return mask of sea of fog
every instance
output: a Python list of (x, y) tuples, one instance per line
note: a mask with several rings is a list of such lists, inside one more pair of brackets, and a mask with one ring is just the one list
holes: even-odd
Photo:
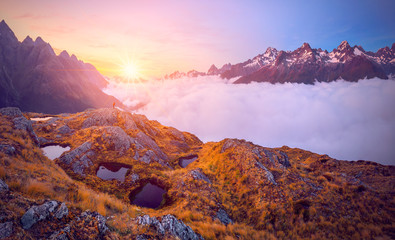
[(219, 141), (225, 138), (234, 138), (245, 139), (259, 145), (269, 147), (280, 147), (284, 145), (300, 148), (322, 154), (327, 154), (334, 158), (344, 160), (369, 160), (388, 165), (395, 165), (395, 80), (384, 80), (376, 79), (362, 80), (356, 83), (341, 81), (311, 85), (289, 83), (285, 84), (254, 83), (237, 85), (217, 77), (211, 77), (185, 78), (176, 80), (150, 81), (143, 83), (129, 83), (111, 82), (105, 92), (115, 96), (128, 106), (135, 106), (139, 104), (145, 104), (137, 112), (168, 126), (172, 126), (180, 130), (193, 133), (203, 141)]

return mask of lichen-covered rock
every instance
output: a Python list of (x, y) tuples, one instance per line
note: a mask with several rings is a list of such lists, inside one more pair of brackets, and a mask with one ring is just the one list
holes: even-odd
[(0, 152), (2, 152), (8, 155), (13, 155), (15, 153), (15, 149), (12, 145), (6, 144), (0, 144)]
[(233, 139), (226, 139), (221, 149), (221, 153), (225, 152), (227, 149), (236, 147), (237, 145), (238, 147), (238, 143), (237, 140)]
[(48, 201), (41, 205), (31, 207), (22, 217), (21, 220), (22, 228), (25, 229), (30, 229), (33, 225), (39, 221), (46, 219), (50, 214), (50, 213), (54, 212), (55, 208), (59, 205), (57, 201)]
[(117, 126), (110, 126), (102, 128), (103, 132), (102, 136), (103, 140), (106, 144), (110, 146), (110, 149), (120, 152), (120, 154), (122, 154), (130, 148), (131, 144), (131, 137), (128, 136), (123, 129)]
[(101, 108), (103, 109), (99, 109), (88, 112), (88, 116), (85, 120), (82, 125), (82, 128), (86, 128), (94, 126), (110, 126), (114, 125), (117, 121), (117, 111), (119, 110), (108, 108)]
[(287, 168), (291, 166), (290, 162), (289, 161), (288, 155), (284, 152), (283, 151), (279, 151), (280, 157), (278, 158), (278, 162), (283, 165), (283, 166)]
[(133, 115), (127, 112), (120, 112), (120, 116), (124, 121), (124, 126), (126, 130), (138, 130), (138, 128), (132, 116)]
[(184, 240), (198, 240), (203, 239), (200, 235), (195, 233), (190, 227), (184, 224), (182, 220), (178, 220), (177, 218), (172, 215), (169, 214), (163, 217), (161, 222), (165, 231), (170, 233), (172, 235)]
[(68, 215), (69, 212), (67, 207), (65, 203), (62, 203), (56, 211), (54, 216), (59, 219), (60, 219)]
[(69, 240), (68, 235), (70, 232), (70, 226), (67, 226), (62, 229), (53, 233), (48, 239), (49, 240)]
[(39, 141), (37, 136), (33, 129), (31, 121), (27, 120), (23, 115), (19, 117), (15, 117), (13, 120), (14, 126), (17, 130), (18, 129), (27, 131), (30, 136), (37, 145), (39, 145)]
[(216, 219), (219, 219), (220, 222), (226, 225), (231, 224), (233, 224), (233, 221), (232, 220), (228, 215), (225, 210), (221, 209), (220, 208), (215, 216)]
[(90, 142), (86, 142), (82, 144), (82, 145), (75, 149), (61, 156), (59, 159), (60, 162), (66, 165), (72, 165), (71, 167), (74, 173), (78, 174), (82, 176), (85, 176), (84, 172), (86, 168), (87, 168), (93, 165), (93, 163), (90, 158), (94, 157), (95, 152), (91, 151), (92, 143)]
[(10, 237), (12, 235), (13, 229), (13, 223), (11, 222), (6, 222), (4, 223), (0, 223), (0, 239), (4, 239)]
[(210, 184), (211, 184), (211, 182), (208, 178), (202, 171), (202, 169), (198, 168), (196, 169), (195, 169), (189, 172), (190, 175), (196, 180), (202, 180)]
[(264, 170), (267, 178), (269, 181), (275, 185), (277, 185), (277, 183), (275, 181), (273, 174), (264, 166), (263, 165), (263, 164), (257, 161), (256, 160), (256, 165), (260, 168)]
[(8, 185), (2, 180), (0, 178), (0, 193), (5, 192), (7, 192), (9, 189)]
[(134, 144), (137, 150), (147, 149), (142, 157), (138, 155), (140, 154), (136, 153), (135, 158), (141, 161), (146, 163), (157, 162), (164, 166), (170, 167), (170, 166), (167, 162), (168, 158), (166, 154), (161, 150), (154, 140), (153, 140), (148, 136), (142, 132), (139, 132), (136, 137), (137, 138), (131, 138), (132, 143)]
[(90, 142), (86, 142), (84, 143), (75, 149), (65, 154), (59, 158), (60, 161), (65, 164), (69, 164), (73, 162), (78, 156), (80, 156), (90, 150), (92, 146), (92, 143)]
[(184, 224), (182, 220), (178, 220), (175, 216), (169, 214), (162, 217), (160, 222), (156, 217), (150, 217), (147, 215), (137, 217), (137, 223), (140, 225), (147, 225), (153, 227), (157, 231), (158, 235), (163, 236), (164, 234), (168, 234), (174, 237), (184, 240), (200, 240), (204, 238), (196, 233), (188, 226)]
[(57, 130), (58, 133), (63, 135), (70, 134), (74, 132), (75, 131), (66, 125), (62, 125), (64, 126), (59, 127)]
[(0, 114), (11, 117), (19, 117), (23, 116), (23, 115), (19, 108), (13, 107), (8, 107), (4, 108), (1, 108), (0, 110)]

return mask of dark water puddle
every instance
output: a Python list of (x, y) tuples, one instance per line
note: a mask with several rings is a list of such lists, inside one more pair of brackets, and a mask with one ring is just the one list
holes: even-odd
[(198, 159), (198, 156), (196, 155), (192, 155), (188, 156), (179, 158), (179, 165), (183, 168), (187, 167), (189, 164)]
[(127, 171), (131, 168), (128, 165), (119, 163), (101, 163), (98, 168), (96, 175), (100, 178), (104, 180), (114, 180), (112, 179), (118, 180), (122, 182), (124, 182)]
[(59, 157), (60, 157), (63, 152), (71, 150), (70, 149), (70, 147), (63, 147), (59, 145), (50, 145), (52, 146), (47, 146), (40, 149), (45, 153), (43, 154), (49, 158), (49, 159), (53, 160)]
[(161, 204), (163, 200), (164, 194), (167, 192), (162, 188), (150, 183), (147, 183), (144, 187), (135, 194), (131, 194), (130, 199), (132, 204), (143, 207), (150, 208), (154, 208), (152, 209), (158, 208)]

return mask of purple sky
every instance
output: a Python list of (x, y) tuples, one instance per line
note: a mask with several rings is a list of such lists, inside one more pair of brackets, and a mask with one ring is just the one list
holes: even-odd
[(31, 1), (13, 0), (1, 0), (0, 5), (0, 14), (21, 41), (28, 35), (35, 39), (39, 35), (55, 48), (61, 50), (65, 49), (85, 61), (93, 63), (103, 73), (107, 75), (120, 74), (120, 68), (127, 62), (133, 62), (144, 77), (159, 76), (178, 70), (185, 71), (192, 69), (205, 71), (214, 63), (219, 67), (228, 62), (233, 63), (244, 61), (266, 50), (269, 46), (284, 50), (293, 50), (301, 46), (303, 42), (309, 42), (312, 47), (331, 50), (339, 45), (342, 40), (348, 40), (351, 45), (361, 45), (367, 50), (375, 51), (379, 48), (392, 45), (395, 40), (394, 14), (395, 4), (394, 0), (358, 1), (224, 1), (211, 0), (191, 1), (187, 0), (181, 1), (106, 1), (102, 0), (66, 1), (40, 0)]

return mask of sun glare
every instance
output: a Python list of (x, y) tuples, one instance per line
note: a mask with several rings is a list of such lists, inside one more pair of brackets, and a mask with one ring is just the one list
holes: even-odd
[(128, 64), (123, 65), (122, 70), (122, 75), (127, 79), (137, 79), (139, 74), (138, 70), (135, 64), (128, 62), (130, 63), (126, 63)]

